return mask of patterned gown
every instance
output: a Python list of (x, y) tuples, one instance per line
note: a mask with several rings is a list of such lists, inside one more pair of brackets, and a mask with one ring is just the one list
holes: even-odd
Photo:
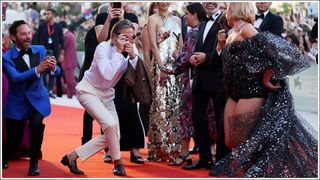
[[(165, 85), (161, 86), (160, 83), (160, 70), (155, 59), (153, 59), (151, 67), (151, 73), (153, 89), (153, 100), (150, 112), (150, 122), (148, 134), (148, 160), (153, 161), (166, 161), (175, 158), (181, 149), (180, 140), (181, 128), (179, 122), (179, 114), (180, 110), (179, 108), (181, 96), (181, 83), (180, 78), (173, 75), (169, 75)], [(177, 49), (179, 38), (182, 30), (170, 14), (160, 29), (157, 35), (158, 48), (160, 53), (161, 61), (167, 69), (173, 70), (175, 60), (172, 56), (172, 53)]]
[(268, 32), (264, 32), (242, 41), (226, 45), (222, 53), (222, 57), (224, 62), (225, 86), (229, 97), (239, 98), (260, 95), (265, 93), (265, 89), (261, 86), (262, 75), (265, 68), (271, 68), (274, 74), (273, 80), (281, 83), (282, 88), (275, 92), (268, 92), (266, 95), (266, 100), (261, 109), (256, 112), (250, 112), (234, 116), (239, 124), (248, 122), (252, 120), (254, 125), (250, 130), (245, 124), (234, 129), (236, 137), (244, 137), (249, 131), (248, 135), (243, 142), (233, 149), (231, 153), (221, 160), (211, 169), (210, 174), (216, 176), (220, 176), (266, 178), (296, 178), (317, 177), (318, 173), (318, 144), (316, 131), (300, 116), (295, 112), (293, 99), (288, 87), (288, 83), (285, 77), (302, 71), (310, 66), (310, 61), (302, 54), (300, 50), (285, 40)]

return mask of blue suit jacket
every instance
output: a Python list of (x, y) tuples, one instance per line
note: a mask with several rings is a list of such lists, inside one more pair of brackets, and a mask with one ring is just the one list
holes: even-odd
[[(14, 47), (8, 51), (2, 56), (3, 66), (3, 70), (8, 78), (9, 84), (9, 89), (7, 97), (7, 100), (4, 112), (4, 117), (16, 120), (20, 120), (27, 119), (31, 114), (34, 108), (38, 111), (45, 117), (49, 115), (51, 111), (50, 101), (48, 95), (47, 90), (44, 86), (43, 82), (42, 73), (39, 78), (36, 74), (35, 67), (43, 60), (46, 55), (46, 51), (43, 46), (35, 45), (31, 45), (32, 54), (30, 57), (30, 69), (19, 54), (18, 50)], [(60, 74), (61, 69), (57, 66), (55, 73), (55, 75)], [(50, 73), (50, 69), (48, 69), (46, 73)]]

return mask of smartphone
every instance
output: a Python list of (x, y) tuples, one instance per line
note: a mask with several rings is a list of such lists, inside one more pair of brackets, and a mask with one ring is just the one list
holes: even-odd
[(113, 2), (112, 4), (112, 8), (121, 8), (122, 3), (120, 2)]
[(46, 50), (47, 55), (50, 56), (55, 56), (53, 54), (53, 50)]

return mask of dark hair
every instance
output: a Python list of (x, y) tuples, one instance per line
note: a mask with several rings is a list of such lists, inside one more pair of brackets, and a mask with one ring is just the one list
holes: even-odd
[(23, 20), (16, 20), (18, 21), (14, 21), (12, 25), (10, 26), (9, 31), (10, 35), (16, 35), (17, 33), (17, 28), (21, 25), (25, 24), (29, 25)]
[(156, 2), (151, 2), (148, 9), (148, 17), (154, 14), (154, 10), (157, 5)]
[(54, 9), (50, 8), (49, 8), (47, 9), (46, 10), (46, 11), (50, 11), (53, 15), (56, 15), (56, 11)]
[(196, 13), (198, 18), (200, 22), (205, 20), (207, 14), (201, 3), (192, 3), (188, 5), (187, 4), (186, 8), (191, 14), (195, 14)]
[(68, 28), (68, 26), (66, 22), (64, 21), (62, 21), (58, 24), (60, 24), (62, 28)]

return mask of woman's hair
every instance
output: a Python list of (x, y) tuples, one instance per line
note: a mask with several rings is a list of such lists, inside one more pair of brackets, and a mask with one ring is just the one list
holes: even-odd
[(154, 10), (157, 5), (157, 3), (155, 2), (151, 2), (148, 9), (148, 17), (154, 14), (155, 13)]
[(188, 5), (187, 4), (186, 8), (191, 14), (195, 14), (196, 13), (198, 18), (200, 22), (205, 20), (207, 12), (206, 14), (206, 12), (204, 8), (201, 3), (192, 3)]
[(111, 32), (111, 41), (113, 37), (118, 35), (119, 32), (124, 29), (131, 28), (134, 30), (135, 30), (135, 28), (132, 22), (128, 20), (124, 19), (125, 20), (122, 20), (116, 23), (112, 29)]
[(234, 19), (246, 21), (247, 22), (253, 24), (253, 23), (255, 20), (255, 8), (252, 2), (230, 2), (229, 4), (229, 8), (232, 12), (232, 16)]

